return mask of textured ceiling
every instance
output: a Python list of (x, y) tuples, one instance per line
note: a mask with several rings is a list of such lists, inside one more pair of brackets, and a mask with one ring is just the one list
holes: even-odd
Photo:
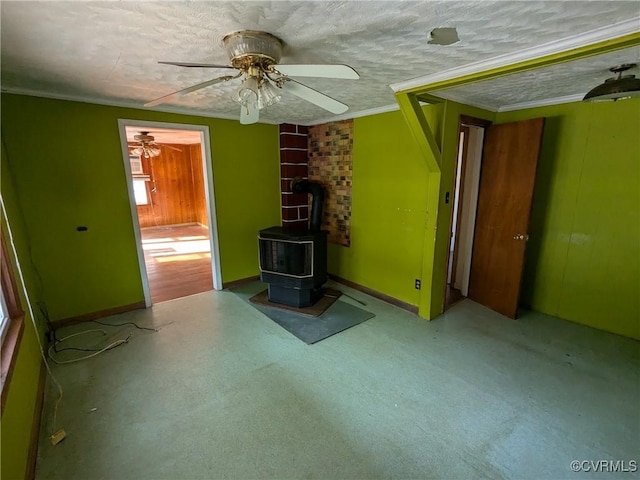
[[(158, 65), (158, 61), (203, 62), (229, 64), (220, 40), (230, 32), (246, 29), (266, 30), (284, 40), (285, 46), (281, 63), (348, 63), (361, 74), (361, 80), (301, 79), (306, 84), (350, 105), (350, 113), (396, 105), (389, 85), (528, 49), (638, 17), (639, 9), (637, 1), (516, 1), (330, 2), (326, 1), (220, 2), (95, 2), (40, 2), (0, 1), (2, 89), (8, 91), (141, 107), (148, 100), (223, 75), (226, 71)], [(232, 118), (239, 115), (239, 106), (230, 99), (235, 84), (219, 84), (182, 97), (157, 109)], [(572, 93), (571, 80), (557, 87), (550, 83), (531, 89), (531, 96), (519, 81), (517, 92), (507, 87), (497, 89), (512, 102), (525, 102), (541, 96), (555, 97), (584, 92), (601, 81), (609, 66), (609, 59), (596, 69), (582, 68), (583, 78)], [(286, 93), (280, 103), (261, 111), (264, 122), (308, 124), (333, 118), (329, 112)], [(429, 33), (437, 27), (456, 27), (461, 42), (446, 46), (428, 44)], [(495, 98), (484, 90), (472, 94), (485, 104), (495, 104)], [(525, 81), (537, 82), (537, 73)], [(461, 88), (455, 94), (465, 97)]]
[[(433, 91), (433, 95), (480, 106), (496, 111), (525, 107), (528, 102), (541, 103), (550, 98), (554, 99), (579, 95), (578, 101), (591, 89), (616, 75), (608, 70), (613, 66), (631, 62), (640, 63), (640, 46), (625, 49), (540, 69), (449, 89)], [(624, 73), (640, 76), (640, 70), (637, 66)], [(554, 96), (550, 97), (550, 90)]]

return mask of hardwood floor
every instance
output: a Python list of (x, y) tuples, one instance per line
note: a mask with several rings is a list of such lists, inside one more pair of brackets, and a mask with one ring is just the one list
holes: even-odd
[(152, 303), (156, 303), (208, 291), (213, 289), (210, 247), (208, 236), (208, 229), (197, 224), (141, 228), (142, 241)]

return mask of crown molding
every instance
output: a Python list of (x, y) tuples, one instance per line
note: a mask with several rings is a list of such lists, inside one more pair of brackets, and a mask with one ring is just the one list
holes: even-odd
[(500, 111), (500, 107), (497, 107), (493, 105), (483, 104), (483, 103), (471, 101), (462, 95), (457, 94), (444, 91), (440, 92), (437, 92), (437, 95), (432, 95), (436, 97), (466, 105), (467, 105), (486, 110), (492, 112), (496, 112)]
[[(177, 107), (156, 107), (152, 109), (145, 109), (137, 102), (122, 100), (110, 100), (69, 95), (26, 89), (7, 87), (2, 87), (2, 93), (47, 98), (57, 100), (70, 101), (115, 107), (128, 108), (151, 112), (160, 112), (185, 115), (197, 116), (207, 118), (211, 118), (237, 121), (239, 117), (220, 113), (208, 113), (192, 109)], [(318, 125), (331, 122), (373, 115), (390, 111), (399, 110), (399, 106), (396, 104), (366, 110), (323, 118), (297, 124), (307, 126)], [(261, 120), (257, 123), (277, 125), (288, 122), (279, 122), (267, 120)]]
[(485, 71), (535, 59), (549, 55), (555, 54), (628, 35), (638, 32), (640, 17), (634, 18), (603, 27), (560, 40), (550, 42), (534, 47), (476, 62), (444, 71), (439, 73), (419, 77), (390, 85), (392, 89), (396, 92), (428, 85), (434, 83), (479, 73)]
[(513, 104), (500, 106), (497, 111), (500, 112), (504, 112), (517, 110), (563, 104), (566, 103), (581, 102), (586, 92), (581, 94), (575, 94), (552, 98), (540, 100), (524, 102)]
[(398, 104), (390, 105), (363, 110), (357, 112), (349, 113), (322, 118), (313, 121), (301, 123), (298, 125), (309, 126), (319, 125), (332, 122), (351, 119), (379, 114), (399, 110), (400, 108)]
[[(2, 87), (2, 93), (45, 98), (57, 100), (69, 101), (124, 108), (129, 108), (147, 112), (159, 112), (194, 116), (210, 118), (239, 121), (239, 117), (221, 113), (209, 113), (191, 109), (178, 107), (156, 107), (152, 109), (141, 108), (141, 106), (138, 102), (123, 100), (111, 100), (78, 96), (61, 94), (50, 92), (9, 87)], [(259, 123), (277, 125), (279, 122), (261, 120)]]
[(466, 98), (462, 95), (450, 94), (448, 91), (445, 95), (438, 92), (438, 97), (451, 101), (497, 113), (540, 107), (556, 105), (567, 103), (581, 102), (585, 94), (583, 93), (550, 98), (539, 100), (516, 103), (514, 104), (502, 105), (498, 107), (486, 105)]

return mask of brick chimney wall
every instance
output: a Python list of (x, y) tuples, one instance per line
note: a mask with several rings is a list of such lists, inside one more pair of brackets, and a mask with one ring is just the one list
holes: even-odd
[(280, 135), (280, 153), (281, 187), (282, 221), (284, 227), (307, 228), (309, 216), (308, 198), (307, 194), (296, 194), (291, 191), (291, 180), (296, 177), (308, 179), (308, 127), (290, 124), (281, 124), (279, 129)]
[(353, 119), (337, 121), (319, 125), (310, 126), (308, 130), (308, 175), (310, 181), (321, 184), (325, 190), (325, 199), (323, 213), (322, 229), (329, 231), (328, 242), (346, 246), (350, 246), (351, 195), (352, 173)]

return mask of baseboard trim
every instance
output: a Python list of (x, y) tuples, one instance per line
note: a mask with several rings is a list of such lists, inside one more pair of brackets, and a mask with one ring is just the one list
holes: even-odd
[(329, 277), (334, 280), (347, 286), (379, 299), (393, 305), (408, 311), (417, 315), (418, 313), (418, 307), (385, 294), (366, 287), (333, 274), (329, 274)]
[[(418, 315), (418, 307), (385, 294), (332, 274), (328, 274), (329, 278), (347, 286), (379, 299), (393, 305)], [(244, 285), (259, 280), (259, 275), (249, 277), (229, 282), (223, 282), (223, 289), (228, 289)]]
[(257, 275), (255, 276), (248, 277), (241, 279), (236, 280), (229, 282), (223, 282), (223, 289), (227, 289), (236, 287), (240, 286), (256, 281), (258, 281), (260, 277)]
[(54, 327), (62, 327), (99, 319), (105, 317), (140, 309), (146, 308), (146, 305), (144, 301), (143, 301), (99, 311), (66, 318), (53, 322)]
[(44, 397), (47, 372), (45, 362), (41, 361), (36, 398), (36, 402), (34, 408), (34, 413), (31, 432), (30, 443), (27, 460), (27, 466), (25, 474), (25, 480), (35, 480), (37, 457), (39, 440), (44, 401)]

